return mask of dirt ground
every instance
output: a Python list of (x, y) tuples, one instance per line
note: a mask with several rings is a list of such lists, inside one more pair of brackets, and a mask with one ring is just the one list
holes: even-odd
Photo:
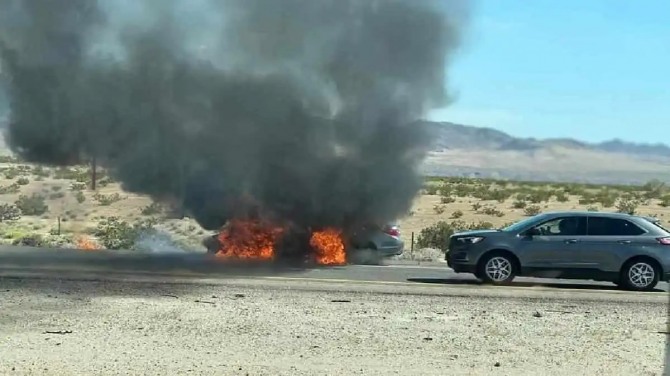
[[(441, 204), (441, 195), (420, 195), (415, 199), (410, 214), (400, 221), (404, 236), (409, 237), (413, 231), (416, 237), (422, 229), (430, 226), (441, 220), (448, 221), (456, 220), (452, 216), (454, 212), (461, 211), (464, 216), (456, 218), (467, 223), (485, 221), (498, 226), (525, 218), (524, 209), (516, 209), (512, 207), (513, 198), (501, 203), (493, 200), (487, 201), (471, 198), (456, 198), (455, 203)], [(580, 205), (577, 197), (570, 197), (568, 202), (560, 202), (553, 200), (540, 204), (542, 211), (581, 210), (586, 210), (589, 205)], [(649, 205), (640, 205), (637, 212), (643, 215), (657, 216), (662, 219), (664, 223), (670, 223), (670, 208), (665, 208), (659, 205), (658, 200), (650, 200)], [(494, 208), (504, 213), (502, 217), (494, 216), (475, 212), (471, 206), (476, 203)], [(435, 205), (444, 205), (445, 211), (440, 214), (436, 213), (434, 209)], [(615, 208), (599, 208), (605, 211), (615, 211)]]
[[(68, 179), (55, 179), (55, 169), (43, 168), (51, 176), (39, 177), (35, 174), (36, 166), (28, 165), (32, 170), (24, 174), (9, 178), (5, 177), (7, 170), (21, 165), (10, 163), (0, 163), (0, 188), (5, 187), (17, 182), (20, 177), (28, 180), (27, 184), (21, 185), (19, 192), (0, 194), (0, 204), (12, 204), (22, 195), (40, 194), (45, 197), (49, 208), (47, 213), (39, 216), (24, 216), (14, 223), (4, 223), (0, 233), (0, 243), (10, 243), (16, 238), (29, 233), (49, 234), (58, 228), (58, 218), (61, 217), (61, 232), (68, 234), (82, 234), (93, 228), (104, 218), (115, 216), (129, 222), (149, 218), (142, 210), (153, 202), (148, 197), (123, 191), (119, 183), (111, 183), (105, 186), (100, 186), (96, 192), (85, 189), (81, 191), (85, 198), (84, 202), (78, 202), (76, 198), (78, 191), (71, 189), (76, 180)], [(421, 230), (432, 225), (441, 220), (450, 221), (457, 219), (468, 223), (486, 221), (498, 226), (525, 218), (524, 209), (515, 209), (512, 204), (515, 200), (511, 198), (502, 203), (469, 197), (462, 198), (456, 197), (453, 203), (441, 204), (441, 196), (423, 194), (416, 198), (410, 211), (404, 218), (400, 218), (401, 232), (408, 252), (411, 248), (412, 232), (417, 239)], [(200, 249), (202, 238), (208, 234), (191, 218), (175, 219), (166, 219), (162, 218), (159, 229), (171, 235), (176, 242), (187, 245), (188, 249)], [(580, 205), (576, 196), (571, 196), (567, 202), (559, 202), (553, 199), (548, 202), (539, 204), (542, 211), (579, 209), (584, 210), (590, 205)], [(642, 214), (659, 216), (666, 224), (670, 218), (670, 209), (660, 206), (658, 200), (650, 200), (648, 204), (639, 206), (637, 212)], [(502, 216), (489, 215), (476, 212), (471, 206), (476, 203), (493, 208), (503, 213)], [(96, 194), (109, 197), (118, 194), (121, 199), (108, 205), (104, 205), (96, 198)], [(461, 211), (462, 216), (455, 218), (453, 213)], [(443, 212), (439, 213), (435, 210), (436, 206), (442, 207)], [(77, 168), (85, 173), (86, 166)], [(411, 257), (407, 251), (404, 257)]]
[(300, 288), (284, 282), (255, 285), (231, 284), (189, 286), (176, 284), (59, 281), (55, 280), (0, 279), (0, 374), (31, 375), (112, 375), (145, 374), (240, 375), (597, 375), (661, 375), (666, 338), (667, 302), (559, 300), (548, 293), (546, 298), (452, 296), (440, 294), (393, 293), (393, 285), (387, 291), (373, 291), (361, 286), (347, 292)]

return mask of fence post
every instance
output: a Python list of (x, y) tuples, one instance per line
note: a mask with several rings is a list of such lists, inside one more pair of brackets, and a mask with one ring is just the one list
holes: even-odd
[(97, 187), (97, 160), (95, 156), (94, 156), (91, 161), (90, 167), (91, 169), (91, 183), (90, 187), (92, 191), (95, 191)]
[(410, 251), (411, 259), (414, 260), (414, 233), (412, 230), (411, 235), (411, 246)]
[(57, 219), (57, 235), (60, 236), (61, 234), (61, 216), (58, 216)]

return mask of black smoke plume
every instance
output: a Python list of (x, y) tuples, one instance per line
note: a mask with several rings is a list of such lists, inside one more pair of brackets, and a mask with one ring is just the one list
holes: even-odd
[(7, 134), (11, 149), (28, 161), (53, 165), (70, 165), (95, 159), (130, 191), (147, 194), (159, 200), (178, 200), (205, 229), (217, 229), (234, 215), (242, 197), (252, 198), (266, 213), (302, 226), (346, 226), (391, 220), (406, 213), (422, 182), (416, 170), (429, 142), (426, 131), (415, 123), (429, 110), (447, 103), (445, 68), (460, 40), (459, 30), (467, 8), (457, 1), (399, 0), (99, 0), (3, 0), (0, 4), (0, 52), (3, 74), (7, 76), (10, 116)]

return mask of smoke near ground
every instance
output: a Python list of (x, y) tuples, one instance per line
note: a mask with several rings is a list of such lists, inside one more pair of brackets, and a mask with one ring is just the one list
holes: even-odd
[(82, 163), (94, 158), (120, 180), (127, 190), (184, 203), (185, 209), (206, 229), (216, 229), (237, 214), (244, 197), (264, 209), (262, 213), (303, 226), (351, 226), (363, 222), (392, 220), (406, 212), (422, 181), (415, 169), (425, 154), (429, 142), (426, 131), (415, 123), (426, 111), (447, 103), (445, 68), (459, 43), (461, 26), (468, 9), (460, 2), (408, 0), (143, 0), (96, 1), (92, 0), (5, 0), (0, 3), (0, 46), (3, 74), (7, 75), (10, 118), (7, 132), (11, 148), (27, 161), (55, 165)]

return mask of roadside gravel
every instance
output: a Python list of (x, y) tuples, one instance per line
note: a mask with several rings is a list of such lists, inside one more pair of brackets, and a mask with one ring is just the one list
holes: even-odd
[(662, 375), (666, 334), (667, 304), (659, 302), (587, 301), (550, 298), (469, 297), (383, 293), (349, 287), (349, 292), (297, 290), (288, 283), (221, 284), (214, 285), (76, 281), (44, 279), (0, 279), (0, 374), (79, 375), (167, 375), (171, 374), (218, 375)]

